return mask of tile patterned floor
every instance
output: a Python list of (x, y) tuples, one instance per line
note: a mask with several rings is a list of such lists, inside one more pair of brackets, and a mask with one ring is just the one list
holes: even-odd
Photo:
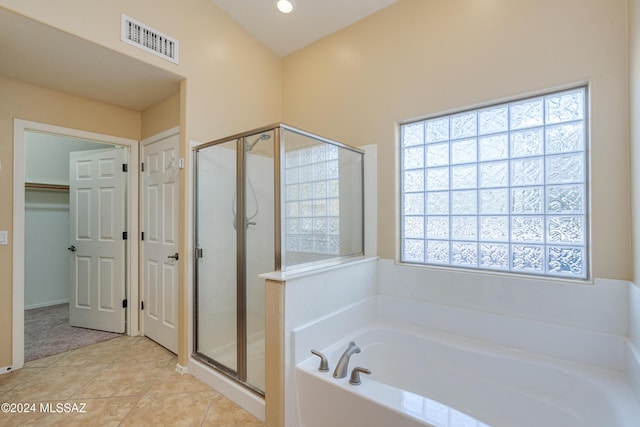
[(26, 363), (23, 369), (0, 376), (0, 403), (21, 404), (27, 404), (36, 412), (24, 413), (10, 413), (0, 412), (0, 426), (146, 426), (265, 427), (262, 422), (223, 396), (190, 375), (181, 375), (175, 372), (176, 356), (147, 338), (124, 336), (79, 349)]

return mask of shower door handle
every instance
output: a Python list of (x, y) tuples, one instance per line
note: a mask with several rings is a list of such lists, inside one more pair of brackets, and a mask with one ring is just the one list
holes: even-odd
[(166, 258), (177, 260), (176, 261), (179, 259), (179, 254), (177, 252), (173, 255), (171, 255)]

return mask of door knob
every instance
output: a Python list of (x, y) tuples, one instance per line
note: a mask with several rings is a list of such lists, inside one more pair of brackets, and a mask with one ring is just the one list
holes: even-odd
[(173, 259), (177, 261), (179, 259), (179, 255), (177, 252), (173, 255), (168, 256), (169, 259)]
[(72, 252), (75, 252), (76, 251), (76, 247), (73, 245), (67, 248), (67, 249)]

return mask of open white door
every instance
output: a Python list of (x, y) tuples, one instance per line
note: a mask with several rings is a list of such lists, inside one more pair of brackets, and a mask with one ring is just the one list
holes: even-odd
[(143, 233), (141, 270), (143, 287), (142, 292), (143, 311), (142, 326), (145, 335), (175, 353), (178, 347), (178, 269), (180, 257), (178, 253), (178, 212), (179, 194), (178, 190), (179, 156), (179, 135), (174, 134), (160, 139), (153, 139), (143, 142), (142, 205), (142, 220), (141, 229)]
[(121, 148), (94, 150), (70, 153), (70, 227), (71, 283), (69, 309), (70, 325), (120, 333), (125, 332), (125, 310), (122, 303), (125, 298), (125, 245), (123, 233), (125, 229), (125, 179), (123, 168), (125, 149)]

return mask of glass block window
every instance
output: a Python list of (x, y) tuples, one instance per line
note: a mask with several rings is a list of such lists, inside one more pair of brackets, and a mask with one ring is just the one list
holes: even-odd
[(285, 152), (285, 225), (287, 251), (328, 255), (340, 255), (340, 224), (339, 147), (328, 144), (321, 144)]
[(401, 203), (401, 261), (408, 263), (442, 265), (584, 279), (588, 276), (587, 259), (587, 175), (586, 88), (574, 89), (401, 125), (400, 163)]

